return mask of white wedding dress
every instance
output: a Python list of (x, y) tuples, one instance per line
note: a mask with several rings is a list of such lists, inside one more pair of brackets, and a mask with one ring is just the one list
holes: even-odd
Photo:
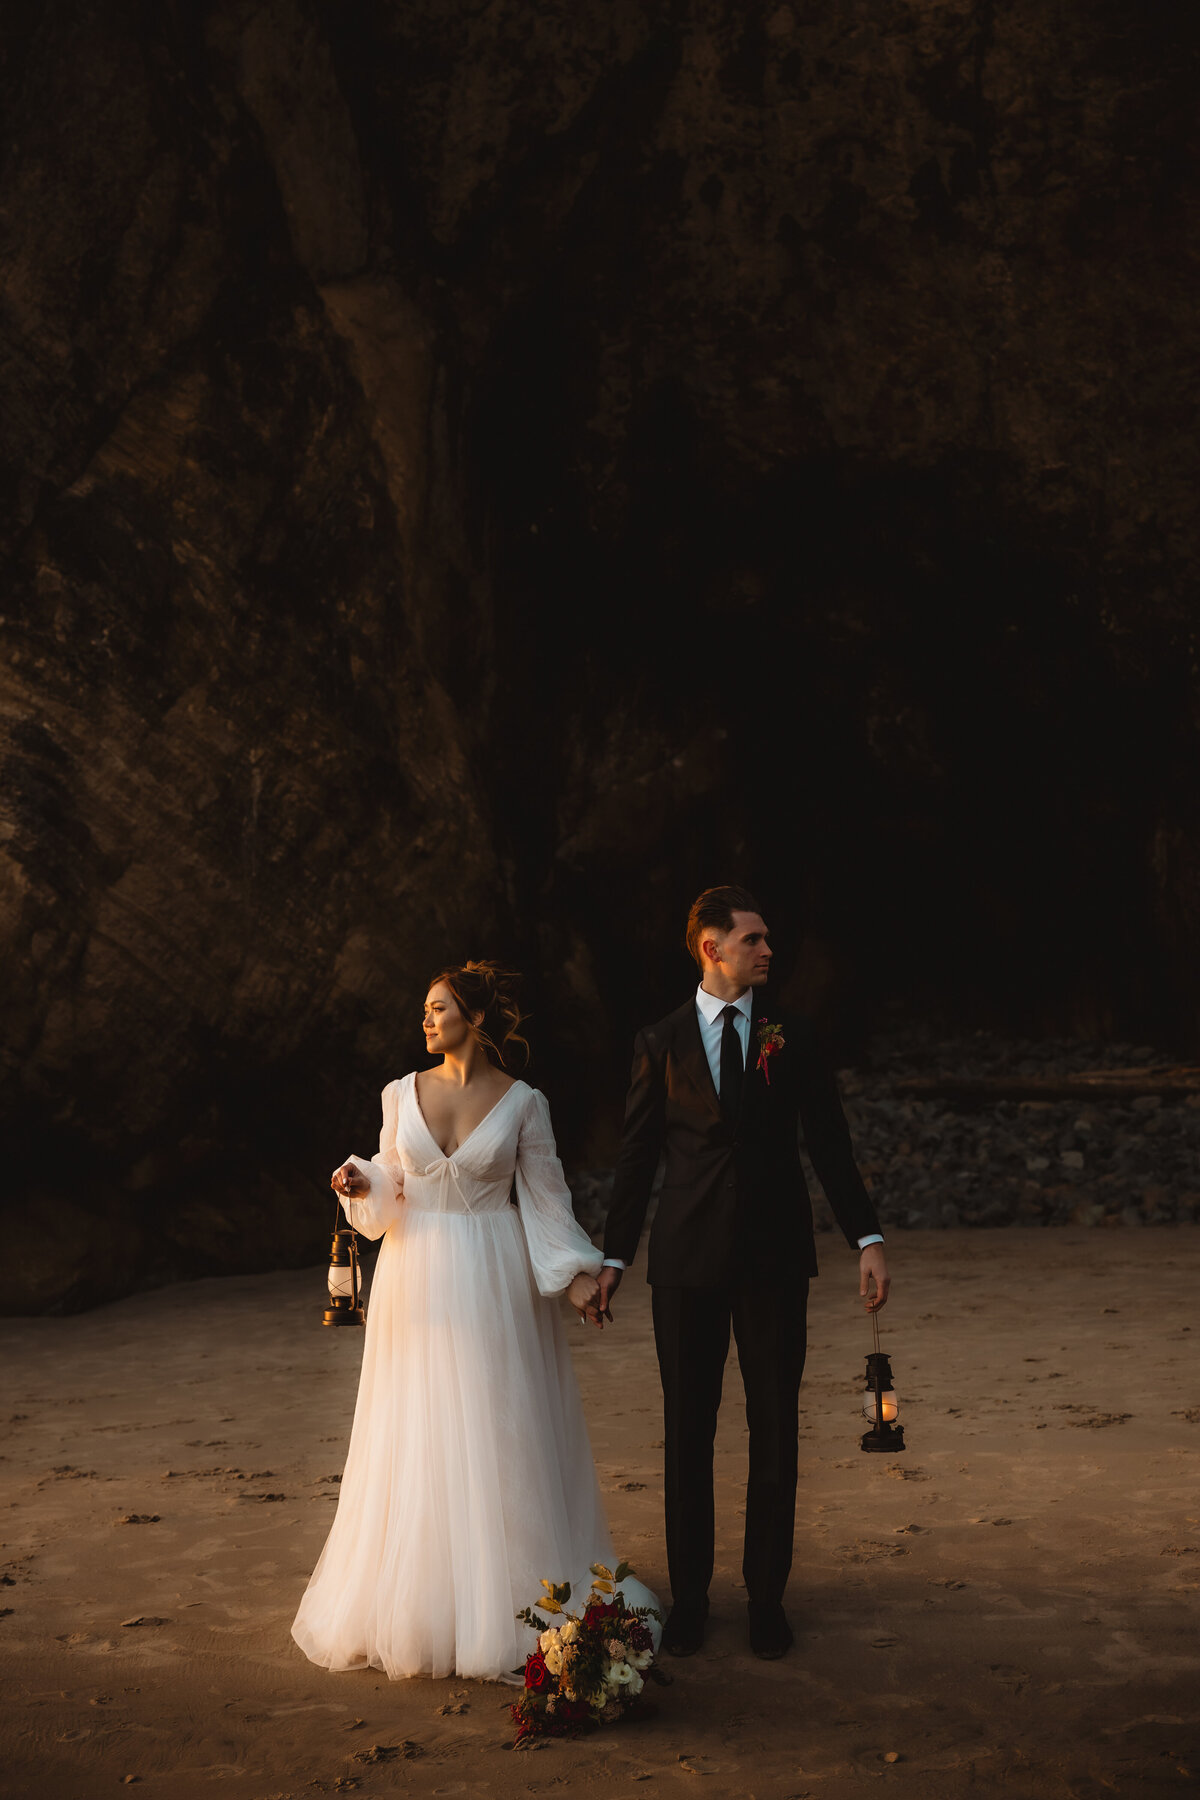
[[(541, 1579), (573, 1582), (573, 1598), (585, 1599), (593, 1561), (612, 1565), (612, 1549), (557, 1299), (580, 1270), (597, 1273), (603, 1260), (573, 1216), (544, 1095), (518, 1080), (451, 1156), (444, 1155), (425, 1124), (412, 1074), (385, 1087), (380, 1152), (371, 1162), (349, 1158), (371, 1183), (368, 1196), (342, 1202), (350, 1222), (362, 1235), (383, 1238), (371, 1289), (357, 1404), (336, 1516), (293, 1626), (293, 1636), (311, 1661), (332, 1669), (377, 1667), (393, 1678), (421, 1675), (511, 1679), (535, 1644), (534, 1633), (513, 1616), (541, 1593)], [(654, 1605), (653, 1594), (632, 1579), (621, 1584), (630, 1605)]]

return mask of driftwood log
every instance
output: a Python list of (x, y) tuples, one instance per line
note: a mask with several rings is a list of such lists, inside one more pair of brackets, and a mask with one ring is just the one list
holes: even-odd
[(1053, 1102), (1073, 1100), (1129, 1102), (1140, 1097), (1177, 1098), (1200, 1093), (1200, 1067), (1192, 1066), (1092, 1070), (1067, 1074), (1025, 1075), (1018, 1074), (970, 1077), (945, 1075), (905, 1078), (892, 1083), (892, 1093), (898, 1097), (943, 1101), (970, 1106), (981, 1106), (1004, 1100)]

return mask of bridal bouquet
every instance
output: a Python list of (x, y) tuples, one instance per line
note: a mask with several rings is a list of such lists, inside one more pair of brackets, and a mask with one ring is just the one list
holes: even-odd
[[(545, 1594), (532, 1606), (516, 1616), (539, 1632), (538, 1648), (526, 1659), (524, 1692), (509, 1710), (517, 1728), (516, 1742), (537, 1735), (564, 1736), (610, 1723), (639, 1710), (645, 1678), (665, 1681), (655, 1668), (653, 1640), (645, 1619), (661, 1617), (652, 1607), (630, 1608), (618, 1586), (634, 1570), (623, 1562), (614, 1571), (592, 1564), (593, 1585), (581, 1616), (567, 1611), (572, 1586), (541, 1581)], [(557, 1624), (541, 1616), (548, 1613)]]

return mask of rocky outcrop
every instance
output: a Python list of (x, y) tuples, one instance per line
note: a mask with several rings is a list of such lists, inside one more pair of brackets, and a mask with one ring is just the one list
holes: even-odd
[(1196, 455), (1186, 376), (1195, 358), (1194, 46), (1164, 9), (949, 0), (567, 5), (219, 0), (201, 10), (62, 0), (0, 21), (0, 381), (4, 603), (3, 1117), (10, 1164), (57, 1243), (23, 1237), (6, 1261), (5, 1306), (80, 1306), (150, 1279), (314, 1258), (325, 1222), (322, 1172), (350, 1141), (367, 1148), (378, 1083), (418, 1052), (413, 1023), (427, 975), (444, 957), (494, 949), (528, 968), (546, 1075), (567, 1145), (591, 1162), (611, 1150), (628, 1029), (688, 981), (675, 944), (690, 891), (736, 868), (763, 889), (800, 997), (824, 1007), (846, 1051), (882, 996), (961, 1019), (1195, 1041), (1200, 876), (1194, 854)]
[[(865, 1064), (843, 1078), (843, 1096), (858, 1157), (886, 1230), (984, 1226), (1080, 1224), (1125, 1227), (1200, 1221), (1200, 1094), (1135, 1092), (1130, 1073), (1153, 1060), (1150, 1047), (1048, 1040), (1021, 1044), (978, 1031), (967, 1038), (937, 1042), (912, 1031), (878, 1037)], [(1019, 1085), (1023, 1075), (1033, 1090), (1104, 1069), (1122, 1070), (1125, 1078), (1097, 1098), (983, 1099), (960, 1091), (963, 1074)], [(915, 1097), (913, 1078), (935, 1089), (938, 1070), (953, 1070), (951, 1097)]]

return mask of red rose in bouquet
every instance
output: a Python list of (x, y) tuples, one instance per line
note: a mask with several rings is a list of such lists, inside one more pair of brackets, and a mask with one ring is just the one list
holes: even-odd
[(542, 1652), (538, 1649), (527, 1658), (524, 1673), (524, 1684), (526, 1689), (533, 1692), (539, 1692), (553, 1684)]

